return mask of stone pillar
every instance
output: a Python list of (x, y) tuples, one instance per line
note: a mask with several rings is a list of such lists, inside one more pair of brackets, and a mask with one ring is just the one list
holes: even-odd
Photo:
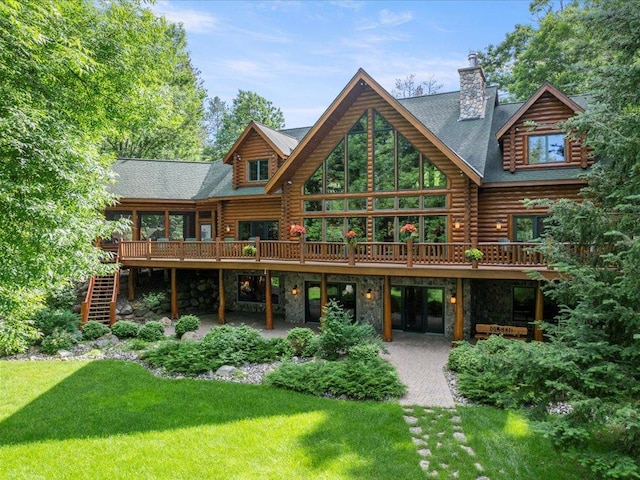
[(475, 53), (471, 53), (469, 57), (470, 66), (458, 70), (460, 77), (460, 113), (459, 120), (467, 120), (484, 118), (487, 98), (486, 91), (486, 81), (484, 73), (481, 67), (476, 64), (477, 57)]

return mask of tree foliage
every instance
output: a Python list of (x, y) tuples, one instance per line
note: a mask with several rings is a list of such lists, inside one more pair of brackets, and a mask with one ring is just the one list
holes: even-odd
[(211, 149), (212, 160), (221, 160), (251, 121), (256, 122), (276, 130), (284, 128), (285, 124), (284, 116), (280, 108), (275, 107), (273, 103), (253, 91), (239, 90), (237, 96), (233, 99), (231, 107), (227, 108), (224, 102), (216, 98), (209, 102), (208, 111), (208, 127), (210, 131), (215, 131), (215, 140)]
[(396, 98), (407, 98), (425, 95), (432, 95), (440, 92), (443, 86), (443, 84), (437, 81), (433, 75), (429, 75), (426, 81), (416, 84), (415, 78), (415, 74), (410, 74), (403, 79), (395, 79), (395, 87), (391, 93)]
[[(548, 283), (546, 292), (559, 302), (561, 310), (557, 326), (548, 325), (545, 329), (552, 346), (545, 361), (547, 374), (557, 365), (573, 375), (548, 376), (546, 388), (557, 393), (556, 400), (568, 400), (573, 406), (573, 411), (549, 424), (549, 430), (562, 446), (575, 448), (580, 460), (589, 466), (598, 478), (640, 478), (640, 306), (640, 2), (624, 0), (600, 0), (571, 6), (556, 14), (570, 27), (561, 43), (567, 52), (581, 52), (581, 56), (566, 57), (561, 71), (572, 72), (572, 84), (586, 86), (592, 102), (586, 112), (567, 122), (565, 126), (570, 135), (585, 138), (599, 162), (586, 175), (588, 186), (583, 189), (583, 201), (544, 202), (553, 214), (547, 226), (552, 240), (541, 247), (562, 275), (558, 280)], [(513, 69), (514, 85), (525, 84), (541, 72), (539, 65), (532, 61), (528, 72), (523, 63)], [(537, 373), (520, 375), (520, 382), (526, 386)]]
[(507, 34), (504, 41), (496, 45), (490, 45), (479, 54), (479, 59), (484, 69), (488, 82), (497, 85), (500, 91), (506, 93), (508, 101), (519, 101), (526, 100), (545, 82), (549, 82), (568, 94), (585, 93), (590, 87), (588, 68), (582, 68), (598, 60), (600, 56), (590, 57), (573, 39), (583, 36), (588, 37), (589, 33), (583, 23), (573, 21), (576, 15), (583, 11), (587, 2), (572, 1), (558, 10), (553, 10), (554, 2), (547, 0), (532, 1), (530, 10), (539, 16), (536, 25), (516, 25), (513, 32)]
[[(176, 66), (161, 53), (167, 44), (161, 44), (155, 57), (156, 40), (178, 41), (180, 37), (174, 30), (170, 36), (164, 21), (157, 21), (134, 0), (125, 0), (100, 3), (69, 0), (10, 0), (0, 3), (0, 212), (0, 339), (11, 339), (11, 351), (22, 350), (34, 336), (34, 331), (27, 321), (33, 309), (47, 294), (61, 285), (86, 276), (100, 267), (101, 252), (92, 246), (96, 237), (111, 235), (113, 227), (103, 220), (102, 210), (115, 199), (108, 193), (113, 155), (103, 150), (108, 139), (125, 138), (132, 132), (148, 132), (147, 126), (172, 116), (162, 114), (157, 100), (167, 93), (162, 84), (150, 82), (155, 75), (150, 68), (153, 63)], [(189, 57), (175, 54), (186, 63)]]

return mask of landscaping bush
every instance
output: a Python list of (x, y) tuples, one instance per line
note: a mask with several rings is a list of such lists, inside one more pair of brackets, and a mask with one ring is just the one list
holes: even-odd
[(317, 361), (300, 364), (285, 363), (281, 367), (267, 375), (265, 383), (277, 387), (317, 396), (325, 396), (358, 400), (373, 400), (378, 401), (401, 397), (406, 392), (406, 388), (399, 380), (395, 368), (382, 358), (378, 356), (365, 361), (348, 358), (340, 361), (330, 362)]
[(82, 336), (84, 340), (94, 340), (110, 333), (111, 331), (108, 326), (96, 321), (88, 321), (84, 326), (82, 330)]
[(111, 328), (112, 333), (120, 339), (134, 338), (137, 337), (140, 327), (137, 323), (131, 321), (121, 320), (114, 323)]
[(55, 329), (51, 334), (43, 339), (40, 348), (41, 352), (50, 355), (55, 355), (60, 350), (70, 350), (77, 342), (76, 337), (71, 333), (62, 329)]
[(316, 336), (311, 329), (307, 328), (295, 327), (290, 330), (287, 335), (286, 338), (290, 345), (292, 350), (292, 354), (299, 357), (310, 357), (315, 355), (316, 351), (313, 351), (314, 346), (317, 347), (317, 343), (315, 346), (313, 340)]
[[(261, 336), (259, 331), (253, 328), (243, 325), (239, 327), (233, 327), (226, 325), (210, 329), (203, 339), (203, 346), (217, 365), (221, 361), (220, 366), (225, 364), (232, 365), (240, 365), (245, 362), (256, 363), (276, 360), (278, 353), (274, 351), (274, 357), (270, 358), (264, 354), (272, 349), (265, 348), (265, 344), (270, 342)], [(280, 341), (275, 343), (279, 345)]]
[(349, 348), (348, 352), (348, 356), (351, 360), (358, 361), (365, 361), (363, 362), (375, 361), (379, 357), (380, 347), (377, 343), (364, 343), (355, 345)]
[(27, 320), (21, 320), (18, 318), (13, 317), (5, 319), (0, 318), (0, 357), (24, 352), (39, 339), (41, 338), (41, 333), (34, 327), (32, 322)]
[(372, 343), (377, 337), (374, 327), (369, 324), (360, 324), (353, 321), (351, 313), (343, 309), (339, 303), (334, 300), (330, 300), (323, 310), (323, 316), (321, 319), (321, 332), (319, 336), (319, 353), (322, 358), (333, 360), (347, 354), (349, 348), (360, 343)]
[(138, 332), (138, 339), (148, 342), (153, 342), (158, 341), (164, 339), (165, 328), (163, 324), (157, 321), (149, 321), (142, 326)]
[(201, 347), (201, 342), (184, 342), (170, 341), (162, 344), (157, 348), (146, 352), (142, 355), (142, 359), (146, 361), (153, 367), (160, 367), (165, 371), (169, 373), (177, 373), (189, 376), (194, 376), (206, 372), (210, 370), (219, 368), (222, 364), (215, 367), (211, 359), (207, 357), (207, 351)]
[(35, 314), (33, 319), (34, 325), (45, 337), (51, 335), (56, 329), (68, 332), (74, 334), (78, 332), (79, 330), (81, 320), (79, 315), (67, 309), (43, 308)]
[(175, 332), (177, 339), (181, 338), (184, 333), (192, 331), (196, 331), (200, 326), (200, 321), (198, 317), (194, 315), (184, 315), (176, 322), (175, 327)]

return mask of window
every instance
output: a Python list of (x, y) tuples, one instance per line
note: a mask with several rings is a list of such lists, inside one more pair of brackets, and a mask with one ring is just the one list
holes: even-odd
[(139, 214), (138, 219), (140, 240), (146, 240), (148, 239), (155, 240), (166, 237), (164, 220), (165, 218), (164, 213), (154, 213), (147, 212)]
[(544, 221), (547, 216), (516, 216), (514, 219), (514, 233), (513, 237), (515, 242), (530, 242), (542, 237), (544, 235), (545, 229)]
[(186, 213), (170, 212), (169, 217), (169, 224), (170, 228), (169, 235), (169, 240), (177, 240), (195, 237), (195, 213)]
[(396, 242), (400, 241), (399, 232), (403, 225), (410, 223), (415, 225), (418, 229), (419, 235), (416, 241), (430, 243), (447, 243), (446, 216), (438, 215), (433, 216), (409, 216), (387, 217), (374, 217), (374, 235), (373, 237), (375, 242)]
[(239, 222), (239, 240), (248, 240), (259, 236), (261, 240), (278, 240), (278, 221), (272, 220), (266, 220), (264, 221), (243, 221)]
[(268, 171), (269, 163), (267, 159), (263, 159), (259, 160), (248, 161), (248, 180), (252, 182), (264, 181), (268, 181)]
[[(261, 275), (238, 275), (238, 301), (243, 302), (248, 302), (265, 303), (266, 277)], [(271, 276), (271, 295), (273, 303), (278, 303), (280, 294), (279, 282), (279, 278)]]
[(513, 321), (517, 323), (524, 323), (533, 322), (535, 318), (535, 287), (513, 287)]
[[(105, 216), (106, 220), (111, 221), (116, 221), (124, 219), (131, 221), (132, 217), (132, 212), (128, 211), (106, 211)], [(125, 231), (121, 232), (114, 232), (112, 238), (108, 239), (103, 239), (103, 243), (107, 244), (116, 242), (120, 239), (129, 241), (132, 240), (132, 230), (129, 226)]]
[(539, 164), (565, 162), (565, 139), (563, 134), (551, 134), (549, 135), (533, 135), (528, 137), (528, 164)]
[[(356, 285), (352, 283), (327, 283), (327, 295), (329, 300), (335, 300), (341, 304), (344, 310), (352, 314), (352, 319), (356, 319)], [(305, 282), (305, 322), (319, 322), (321, 315), (321, 309), (320, 305), (321, 289), (319, 282)]]

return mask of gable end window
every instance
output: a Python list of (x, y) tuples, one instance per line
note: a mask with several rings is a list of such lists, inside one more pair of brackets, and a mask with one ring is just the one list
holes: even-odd
[(248, 162), (248, 181), (253, 182), (268, 181), (268, 171), (269, 163), (268, 159), (261, 159), (259, 160), (253, 160)]
[(547, 135), (532, 135), (528, 137), (528, 164), (544, 164), (565, 162), (565, 138), (563, 134), (549, 134)]

